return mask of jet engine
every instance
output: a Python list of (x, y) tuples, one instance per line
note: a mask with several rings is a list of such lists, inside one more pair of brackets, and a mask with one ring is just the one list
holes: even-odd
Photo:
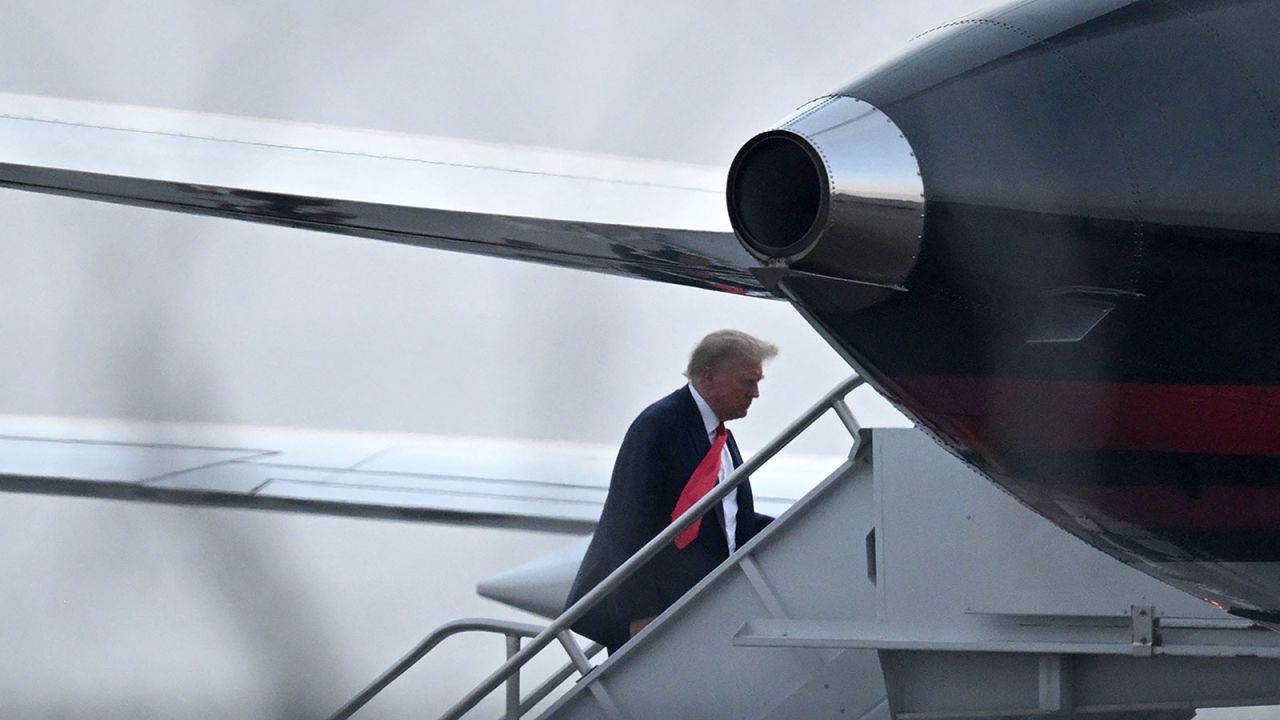
[(851, 97), (832, 96), (810, 102), (773, 129), (751, 139), (738, 154), (730, 170), (727, 193), (731, 222), (745, 248), (758, 260), (799, 271), (848, 281), (881, 291), (862, 292), (867, 299), (878, 299), (900, 288), (917, 260), (923, 235), (924, 190), (913, 150), (892, 120), (870, 104)]

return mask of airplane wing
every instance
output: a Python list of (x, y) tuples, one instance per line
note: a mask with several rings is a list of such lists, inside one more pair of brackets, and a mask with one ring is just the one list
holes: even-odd
[[(740, 247), (728, 225), (722, 169), (207, 114), (0, 93), (0, 187), (303, 228), (419, 246), (533, 261), (763, 297), (771, 296), (750, 272), (759, 265)], [(0, 490), (430, 520), (584, 533), (593, 528), (605, 498), (615, 447), (510, 440), (0, 416)], [(774, 478), (754, 478), (760, 510), (777, 514), (809, 488), (799, 478), (823, 478), (842, 458), (801, 458), (771, 463)]]
[[(69, 495), (171, 503), (280, 510), (583, 533), (593, 530), (604, 503), (616, 446), (526, 440), (197, 424), (0, 415), (0, 491)], [(844, 459), (836, 456), (783, 455), (753, 477), (759, 510), (776, 516)]]
[(732, 236), (724, 201), (725, 171), (715, 168), (188, 112), (0, 93), (0, 187), (302, 228), (427, 247), (532, 261), (757, 296), (769, 294), (749, 271), (758, 265)]

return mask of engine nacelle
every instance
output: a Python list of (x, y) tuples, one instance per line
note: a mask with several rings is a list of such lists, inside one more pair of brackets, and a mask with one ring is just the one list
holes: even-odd
[(919, 167), (910, 145), (893, 121), (872, 105), (852, 97), (832, 96), (812, 101), (774, 128), (751, 139), (739, 152), (730, 169), (727, 192), (730, 220), (742, 244), (753, 256), (767, 264), (883, 289), (881, 293), (862, 294), (874, 301), (900, 288), (918, 259), (923, 234), (925, 197)]

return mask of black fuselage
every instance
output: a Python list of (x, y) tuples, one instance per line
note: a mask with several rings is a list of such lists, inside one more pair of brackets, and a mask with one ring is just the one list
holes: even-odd
[(1280, 4), (1272, 0), (1092, 2), (1042, 0), (984, 14), (934, 30), (913, 42), (906, 53), (836, 93), (864, 101), (891, 118), (916, 153), (926, 206), (918, 257), (901, 290), (863, 308), (835, 308), (820, 283), (799, 276), (786, 284), (791, 297), (860, 370), (952, 450), (1056, 523), (1126, 561), (1246, 615), (1274, 619), (1280, 608), (1280, 582), (1265, 580), (1240, 563), (1280, 562), (1280, 159), (1280, 70), (1273, 39), (1280, 34)]

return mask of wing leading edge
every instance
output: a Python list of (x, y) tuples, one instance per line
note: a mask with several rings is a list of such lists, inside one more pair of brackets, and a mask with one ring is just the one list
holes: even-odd
[(742, 249), (730, 231), (723, 199), (724, 172), (704, 167), (168, 110), (75, 101), (0, 93), (0, 187), (309, 229), (439, 249), (524, 260), (762, 297), (770, 295), (749, 271), (759, 265)]

